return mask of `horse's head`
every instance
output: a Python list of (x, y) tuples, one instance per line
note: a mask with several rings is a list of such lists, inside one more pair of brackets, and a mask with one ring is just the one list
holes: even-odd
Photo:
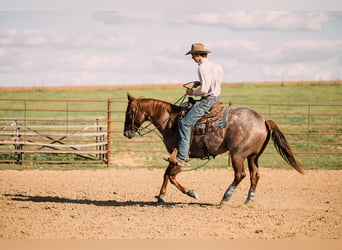
[(136, 133), (142, 124), (146, 119), (144, 112), (140, 109), (138, 99), (135, 98), (128, 93), (127, 92), (128, 101), (128, 105), (126, 111), (125, 123), (124, 130), (124, 136), (130, 139), (134, 137)]

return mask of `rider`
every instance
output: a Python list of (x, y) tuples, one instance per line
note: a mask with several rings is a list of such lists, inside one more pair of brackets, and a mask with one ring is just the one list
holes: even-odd
[(187, 160), (189, 152), (190, 142), (190, 136), (191, 126), (195, 124), (205, 113), (209, 112), (210, 108), (217, 102), (218, 102), (221, 91), (221, 86), (223, 71), (221, 66), (212, 62), (207, 59), (207, 54), (212, 52), (210, 50), (206, 49), (204, 44), (200, 43), (195, 43), (191, 45), (191, 50), (184, 55), (192, 54), (192, 58), (198, 65), (198, 76), (200, 81), (194, 82), (194, 87), (200, 87), (194, 90), (192, 89), (186, 89), (186, 94), (190, 96), (201, 96), (201, 99), (194, 104), (194, 105), (186, 115), (179, 123), (179, 130), (180, 140), (178, 145), (177, 164), (181, 166), (187, 165)]

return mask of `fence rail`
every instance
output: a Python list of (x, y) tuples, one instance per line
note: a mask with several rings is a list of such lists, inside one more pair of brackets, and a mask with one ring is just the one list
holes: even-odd
[[(126, 105), (127, 101), (111, 100), (64, 100), (24, 99), (0, 99), (0, 163), (51, 163), (55, 164), (76, 163), (93, 163), (111, 165), (117, 159), (125, 156), (142, 158), (140, 154), (158, 154), (162, 154), (166, 152), (162, 143), (157, 135), (151, 134), (143, 138), (129, 140), (123, 137), (123, 129)], [(305, 155), (309, 158), (320, 155), (327, 155), (327, 163), (336, 166), (342, 165), (341, 159), (342, 153), (342, 104), (283, 104), (261, 103), (233, 103), (235, 107), (249, 107), (260, 113), (267, 118), (273, 119), (281, 128), (297, 155)], [(267, 146), (265, 155), (276, 155), (274, 148)], [(317, 163), (313, 161), (309, 164), (313, 165)], [(272, 157), (270, 165), (275, 160)]]

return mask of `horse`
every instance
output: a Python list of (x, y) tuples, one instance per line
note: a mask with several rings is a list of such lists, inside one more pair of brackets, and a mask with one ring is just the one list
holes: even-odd
[[(226, 190), (220, 203), (222, 205), (226, 204), (231, 198), (233, 193), (238, 185), (246, 176), (244, 165), (244, 161), (247, 159), (250, 176), (250, 186), (247, 198), (245, 204), (254, 203), (256, 188), (260, 177), (258, 161), (271, 137), (277, 151), (284, 160), (296, 170), (303, 175), (304, 171), (300, 163), (296, 160), (288, 142), (276, 123), (272, 120), (263, 118), (262, 115), (251, 109), (250, 108), (234, 108), (229, 111), (226, 117), (226, 127), (205, 135), (192, 135), (190, 146), (189, 158), (198, 158), (203, 159), (209, 157), (214, 157), (229, 151), (230, 158), (234, 172), (234, 178), (232, 182)], [(178, 125), (181, 106), (152, 98), (135, 98), (127, 92), (128, 103), (126, 111), (124, 129), (124, 136), (129, 139), (133, 138), (136, 134), (141, 132), (141, 126), (145, 121), (149, 121), (159, 132), (166, 149), (171, 156), (169, 159), (175, 159), (177, 153), (177, 149), (179, 138)], [(183, 193), (198, 200), (199, 196), (194, 189), (189, 189), (182, 185), (177, 181), (176, 177), (181, 171), (181, 167), (174, 160), (169, 160), (169, 164), (165, 171), (162, 184), (159, 195), (155, 196), (158, 202), (165, 202), (165, 198), (167, 187), (169, 181)]]

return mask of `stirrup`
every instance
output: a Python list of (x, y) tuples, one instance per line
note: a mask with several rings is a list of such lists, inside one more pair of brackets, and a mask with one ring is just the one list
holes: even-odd
[(176, 160), (177, 161), (172, 161), (172, 159), (171, 159), (172, 157), (163, 157), (163, 161), (164, 160), (170, 163), (184, 167), (183, 166), (187, 167), (185, 166), (190, 166), (190, 165), (187, 160), (183, 160), (177, 157)]
[(177, 161), (177, 165), (184, 167), (190, 166), (190, 165), (187, 160), (183, 160), (177, 157), (176, 159)]

